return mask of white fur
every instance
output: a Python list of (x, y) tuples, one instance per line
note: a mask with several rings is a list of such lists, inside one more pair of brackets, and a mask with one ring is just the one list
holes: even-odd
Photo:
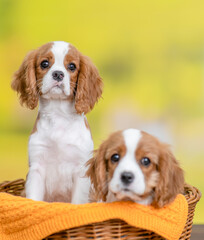
[[(70, 94), (70, 77), (64, 66), (64, 58), (68, 50), (69, 44), (64, 42), (54, 42), (52, 49), (55, 58), (55, 62), (43, 79), (42, 95), (39, 100), (39, 119), (36, 126), (38, 130), (30, 136), (29, 143), (29, 171), (26, 183), (26, 197), (35, 200), (56, 201), (71, 202), (76, 204), (88, 202), (88, 197), (90, 184), (89, 179), (84, 177), (86, 170), (84, 166), (87, 160), (92, 156), (93, 144), (90, 131), (85, 127), (85, 116), (77, 114), (74, 105), (75, 104), (63, 99)], [(65, 75), (62, 88), (55, 88), (52, 77), (52, 71), (59, 70), (63, 71)]]
[[(74, 105), (65, 100), (51, 100), (40, 99), (40, 106), (39, 108), (40, 118), (37, 124), (37, 131), (30, 136), (29, 145), (29, 161), (30, 167), (28, 177), (26, 184), (26, 193), (27, 197), (36, 200), (42, 200), (51, 201), (54, 199), (61, 201), (77, 203), (83, 203), (88, 201), (89, 183), (88, 179), (84, 177), (85, 173), (85, 169), (84, 165), (91, 156), (93, 145), (90, 132), (86, 127), (84, 121), (85, 116), (76, 114)], [(75, 190), (79, 188), (79, 192)]]
[[(64, 42), (60, 41), (55, 41), (51, 49), (52, 54), (53, 53), (55, 61), (51, 68), (49, 70), (45, 75), (43, 78), (42, 87), (41, 92), (42, 90), (43, 97), (48, 99), (53, 98), (57, 98), (66, 99), (67, 97), (70, 93), (70, 76), (64, 65), (64, 58), (67, 53), (68, 53), (69, 49), (69, 43)], [(64, 73), (64, 77), (63, 81), (59, 82), (55, 81), (52, 77), (52, 73), (57, 70), (57, 71), (61, 71)]]
[[(116, 197), (118, 200), (127, 197), (132, 198), (131, 196), (134, 194), (140, 195), (144, 194), (145, 190), (145, 178), (141, 169), (139, 165), (136, 160), (135, 152), (137, 148), (137, 146), (141, 138), (141, 133), (139, 130), (135, 129), (128, 129), (124, 131), (123, 130), (123, 135), (126, 149), (126, 153), (124, 157), (120, 160), (118, 165), (115, 170), (112, 178), (109, 184), (109, 187), (110, 191), (107, 197), (108, 202), (109, 201), (113, 201), (114, 198), (113, 193), (116, 194)], [(134, 177), (134, 178), (133, 182), (128, 185), (124, 185), (122, 181), (121, 180), (121, 174), (124, 172), (129, 172), (133, 173)], [(146, 204), (150, 202), (147, 198), (145, 201), (141, 201), (140, 203)], [(125, 191), (125, 189), (127, 189), (130, 191)]]

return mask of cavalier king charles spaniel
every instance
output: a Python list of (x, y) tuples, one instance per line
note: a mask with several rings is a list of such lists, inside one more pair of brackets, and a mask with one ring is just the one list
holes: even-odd
[(145, 132), (134, 129), (127, 129), (127, 130), (115, 132), (105, 141), (100, 145), (99, 149), (95, 151), (95, 155), (87, 163), (88, 169), (86, 174), (91, 180), (92, 186), (90, 194), (91, 201), (104, 201), (109, 202), (123, 200), (129, 200), (146, 205), (152, 205), (158, 208), (160, 208), (170, 203), (175, 199), (176, 195), (183, 192), (184, 186), (184, 177), (183, 172), (174, 156), (170, 150), (168, 145), (160, 142), (159, 140)]
[(36, 108), (39, 101), (39, 108), (37, 118), (29, 140), (29, 170), (26, 182), (26, 197), (34, 200), (54, 202), (53, 201), (69, 202), (77, 204), (88, 202), (88, 198), (90, 182), (89, 179), (84, 177), (85, 173), (85, 163), (90, 159), (93, 148), (93, 143), (88, 123), (85, 114), (92, 110), (102, 93), (102, 81), (97, 69), (93, 64), (89, 58), (83, 55), (72, 45), (66, 42), (57, 41), (48, 43), (35, 50), (28, 53), (19, 69), (14, 75), (12, 87), (19, 95), (21, 104), (25, 104), (28, 108), (32, 109)]

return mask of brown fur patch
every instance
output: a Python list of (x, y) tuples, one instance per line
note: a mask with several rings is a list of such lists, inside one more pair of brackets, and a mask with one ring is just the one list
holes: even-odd
[(93, 139), (91, 131), (87, 118), (84, 116), (84, 122), (87, 129), (88, 130), (90, 131), (91, 137), (93, 141)]
[(31, 135), (35, 133), (37, 130), (37, 124), (40, 118), (40, 114), (39, 112), (36, 120), (34, 124), (34, 126), (31, 132)]
[[(69, 46), (69, 50), (67, 55), (65, 56), (64, 63), (65, 68), (66, 68), (70, 75), (70, 99), (72, 99), (73, 100), (75, 96), (77, 88), (77, 84), (78, 76), (80, 69), (80, 53), (74, 46), (70, 44)], [(73, 72), (68, 69), (68, 65), (71, 63), (74, 63), (76, 66), (76, 70)]]
[(102, 92), (103, 85), (102, 80), (99, 74), (97, 69), (89, 58), (80, 54), (80, 68), (77, 81), (77, 89), (75, 97), (75, 107), (77, 111), (79, 114), (83, 113), (85, 114), (92, 110), (95, 104), (101, 96)]
[[(36, 76), (37, 88), (38, 92), (40, 95), (42, 94), (40, 89), (41, 89), (42, 84), (42, 80), (44, 76), (50, 69), (54, 63), (55, 61), (53, 53), (52, 54), (51, 50), (53, 43), (47, 43), (36, 50), (37, 52), (36, 64), (35, 66)], [(44, 69), (41, 68), (41, 62), (43, 61), (45, 60), (49, 61), (49, 67)]]
[(167, 204), (171, 203), (179, 193), (183, 193), (184, 189), (184, 175), (183, 171), (180, 167), (178, 162), (171, 151), (168, 145), (166, 144), (161, 143), (160, 148), (159, 162), (158, 166), (159, 178), (159, 182), (155, 188), (154, 191), (154, 198), (153, 205), (156, 207), (162, 207)]
[(121, 130), (117, 132), (113, 133), (109, 138), (100, 145), (99, 149), (94, 152), (94, 157), (88, 161), (87, 166), (88, 166), (88, 170), (86, 174), (91, 179), (91, 183), (92, 183), (94, 187), (94, 192), (92, 189), (91, 197), (92, 199), (97, 196), (97, 199), (94, 200), (97, 201), (101, 200), (106, 201), (106, 197), (108, 192), (108, 184), (112, 177), (115, 169), (117, 165), (117, 163), (112, 163), (111, 160), (111, 156), (116, 153), (120, 155), (122, 159), (126, 152), (126, 150)]
[[(136, 152), (136, 158), (140, 165), (145, 177), (146, 187), (145, 191), (145, 195), (152, 192), (153, 196), (153, 205), (156, 207), (162, 207), (167, 204), (168, 204), (174, 200), (177, 194), (182, 193), (184, 185), (184, 177), (182, 169), (178, 166), (180, 165), (173, 155), (168, 145), (161, 143), (158, 139), (153, 136), (148, 134), (149, 133), (142, 132), (142, 137), (138, 145)], [(148, 157), (152, 163), (146, 167), (141, 164), (140, 161), (144, 157)]]
[[(28, 108), (33, 109), (37, 106), (38, 102), (39, 92), (41, 82), (40, 82), (42, 77), (40, 73), (43, 69), (39, 70), (38, 64), (36, 64), (39, 59), (42, 56), (46, 55), (53, 43), (47, 43), (39, 48), (28, 53), (24, 59), (19, 69), (15, 72), (11, 86), (13, 90), (17, 91), (17, 93), (19, 93), (20, 102), (21, 104), (25, 104)], [(36, 73), (37, 70), (37, 75)], [(38, 81), (39, 78), (39, 83)]]
[[(102, 80), (100, 76), (99, 75), (97, 68), (96, 68), (88, 57), (82, 55), (74, 46), (70, 44), (69, 46), (69, 50), (66, 56), (65, 55), (64, 64), (65, 68), (67, 69), (70, 75), (71, 80), (70, 83), (71, 93), (69, 97), (69, 99), (74, 99), (75, 97), (75, 105), (76, 111), (80, 114), (84, 113), (85, 114), (91, 110), (100, 97), (102, 93)], [(67, 68), (69, 63), (74, 63), (76, 66), (76, 70), (72, 72)]]
[(107, 176), (108, 182), (110, 182), (113, 176), (115, 169), (117, 166), (120, 160), (116, 163), (112, 163), (111, 158), (114, 154), (118, 154), (120, 157), (121, 160), (125, 155), (126, 153), (126, 149), (124, 139), (122, 133), (122, 131), (118, 131), (120, 132), (113, 133), (108, 140), (107, 145), (108, 143), (108, 147), (107, 149), (105, 158), (107, 159), (107, 166), (108, 178)]
[[(146, 187), (145, 191), (144, 196), (140, 196), (143, 198), (148, 194), (152, 194), (153, 189), (158, 183), (159, 178), (159, 174), (157, 171), (157, 166), (159, 162), (160, 144), (160, 142), (154, 137), (144, 132), (142, 132), (142, 136), (135, 151), (135, 157), (144, 175), (145, 179)], [(151, 162), (150, 166), (145, 166), (141, 164), (141, 159), (146, 157), (149, 158)]]
[(89, 129), (90, 131), (90, 127), (86, 117), (85, 116), (84, 121), (85, 125), (88, 131)]

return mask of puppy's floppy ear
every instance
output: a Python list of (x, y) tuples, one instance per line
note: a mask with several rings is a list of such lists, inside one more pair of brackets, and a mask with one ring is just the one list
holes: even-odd
[(14, 76), (11, 86), (13, 90), (18, 91), (16, 92), (20, 94), (19, 99), (20, 97), (20, 102), (23, 106), (24, 103), (28, 108), (33, 109), (37, 106), (38, 102), (37, 85), (36, 83), (35, 68), (36, 52), (35, 50), (28, 53), (20, 67), (15, 73)]
[(155, 189), (155, 193), (154, 197), (153, 204), (156, 207), (162, 207), (167, 204), (171, 203), (179, 193), (183, 193), (184, 189), (184, 174), (177, 161), (169, 148), (169, 146), (164, 144), (161, 144), (161, 151), (159, 160), (158, 169), (160, 176), (158, 183), (158, 184)]
[(100, 147), (99, 149), (94, 152), (94, 157), (90, 159), (87, 163), (88, 169), (86, 173), (87, 177), (90, 177), (91, 183), (93, 184), (94, 188), (95, 195), (97, 196), (97, 201), (101, 200), (106, 201), (106, 197), (108, 192), (107, 171), (106, 161), (105, 157), (106, 149), (106, 142), (104, 142)]
[(80, 114), (84, 113), (85, 114), (89, 112), (94, 106), (100, 97), (102, 93), (102, 86), (103, 88), (102, 80), (98, 72), (97, 68), (96, 68), (88, 57), (81, 55), (80, 56), (80, 67), (77, 84), (76, 90), (75, 101), (75, 107), (78, 113)]

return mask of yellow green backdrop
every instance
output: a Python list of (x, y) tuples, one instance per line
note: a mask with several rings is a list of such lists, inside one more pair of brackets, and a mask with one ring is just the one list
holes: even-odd
[[(28, 169), (27, 158), (27, 142), (37, 113), (21, 107), (14, 92), (10, 89), (10, 84), (14, 71), (18, 68), (27, 52), (47, 42), (55, 40), (62, 40), (70, 42), (74, 45), (84, 54), (89, 56), (97, 66), (105, 84), (103, 98), (88, 116), (94, 139), (95, 147), (114, 130), (133, 127), (145, 130), (157, 136), (172, 145), (174, 153), (184, 169), (187, 182), (198, 187), (201, 191), (204, 190), (204, 55), (204, 2), (200, 0), (125, 0), (83, 0), (79, 1), (61, 0), (56, 1), (38, 0), (33, 1), (21, 0), (0, 0), (0, 140), (0, 181), (25, 178)], [(204, 223), (204, 201), (201, 200), (197, 208), (195, 219), (195, 223)]]

